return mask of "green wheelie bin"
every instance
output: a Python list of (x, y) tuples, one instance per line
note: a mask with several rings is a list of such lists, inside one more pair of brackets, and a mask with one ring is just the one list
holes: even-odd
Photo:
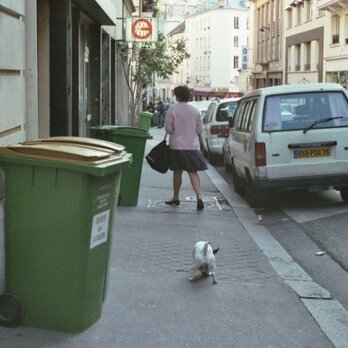
[[(125, 152), (123, 146), (95, 139), (72, 137), (54, 137), (25, 143), (18, 145), (0, 148), (0, 166), (5, 174), (5, 279), (6, 295), (11, 294), (20, 300), (24, 308), (23, 325), (40, 328), (71, 332), (82, 332), (98, 320), (100, 316), (107, 286), (111, 240), (114, 227), (115, 212), (120, 180), (122, 171), (129, 167), (131, 155)], [(0, 312), (0, 317), (3, 321), (3, 316)]]
[(140, 112), (138, 116), (138, 128), (144, 129), (144, 130), (148, 132), (150, 128), (153, 116), (153, 113), (147, 112)]
[(144, 161), (144, 154), (146, 142), (147, 139), (152, 139), (152, 137), (146, 130), (135, 127), (104, 125), (104, 126), (91, 127), (91, 136), (97, 138), (113, 142), (119, 144), (124, 145), (127, 152), (132, 154), (133, 161), (130, 168), (125, 170), (121, 178), (119, 198), (118, 204), (121, 206), (136, 206), (138, 202), (140, 184), (143, 161)]

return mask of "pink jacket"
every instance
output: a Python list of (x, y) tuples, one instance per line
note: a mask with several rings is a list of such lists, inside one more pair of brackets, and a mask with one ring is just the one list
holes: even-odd
[(199, 110), (195, 107), (185, 102), (180, 102), (170, 107), (168, 110), (164, 128), (169, 135), (169, 144), (171, 149), (182, 150), (200, 150), (199, 138), (198, 135), (202, 132), (203, 124)]

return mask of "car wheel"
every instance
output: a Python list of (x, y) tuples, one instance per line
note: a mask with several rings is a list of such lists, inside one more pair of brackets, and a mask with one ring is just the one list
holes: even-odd
[(230, 172), (232, 171), (232, 167), (230, 163), (227, 162), (226, 155), (224, 151), (223, 158), (224, 168), (226, 172)]
[(249, 204), (252, 208), (262, 208), (266, 206), (268, 201), (267, 198), (267, 194), (266, 190), (256, 189), (252, 183), (253, 182), (249, 182), (246, 186), (246, 199)]
[(340, 189), (340, 193), (341, 197), (344, 202), (344, 203), (348, 203), (348, 187), (345, 187)]
[(235, 192), (242, 196), (244, 196), (244, 195), (246, 191), (246, 185), (243, 179), (239, 177), (233, 165), (232, 166), (232, 179), (234, 187)]

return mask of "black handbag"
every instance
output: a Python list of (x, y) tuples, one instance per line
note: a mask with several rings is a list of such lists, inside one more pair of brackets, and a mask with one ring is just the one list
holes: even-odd
[(161, 173), (166, 173), (168, 170), (170, 166), (170, 150), (169, 146), (166, 141), (167, 133), (166, 134), (163, 140), (154, 147), (152, 149), (145, 157), (147, 161), (151, 168)]

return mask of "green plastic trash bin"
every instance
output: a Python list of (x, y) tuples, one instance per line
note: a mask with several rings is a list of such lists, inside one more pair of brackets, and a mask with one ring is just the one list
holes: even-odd
[(138, 116), (138, 128), (140, 128), (148, 132), (150, 128), (153, 116), (153, 113), (147, 112), (140, 112)]
[(127, 152), (132, 153), (133, 160), (130, 168), (125, 170), (121, 180), (119, 198), (118, 204), (122, 206), (136, 206), (138, 202), (139, 191), (142, 167), (144, 158), (145, 145), (147, 139), (152, 139), (152, 136), (146, 131), (142, 129), (134, 127), (103, 125), (105, 126), (91, 127), (91, 136), (97, 138), (113, 142), (117, 144), (120, 144), (125, 146)]
[(24, 305), (24, 325), (40, 328), (72, 332), (81, 332), (97, 321), (101, 315), (102, 305), (105, 295), (109, 263), (109, 256), (115, 209), (121, 174), (129, 165), (132, 156), (115, 144), (90, 138), (58, 137), (0, 149), (0, 165), (5, 173), (5, 244), (6, 260), (5, 264), (6, 292), (18, 297)]

